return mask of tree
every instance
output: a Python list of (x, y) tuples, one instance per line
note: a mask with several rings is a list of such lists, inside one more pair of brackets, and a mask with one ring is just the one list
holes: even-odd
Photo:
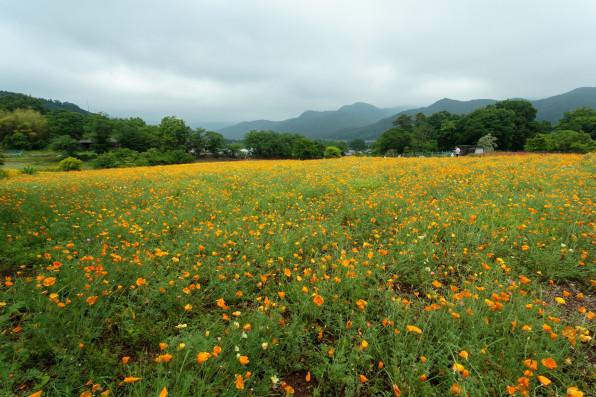
[(4, 109), (12, 112), (18, 109), (24, 110), (29, 109), (36, 111), (41, 114), (46, 113), (46, 110), (40, 100), (31, 96), (17, 93), (18, 94), (11, 94), (3, 96), (0, 96), (0, 109)]
[(531, 138), (538, 132), (539, 126), (535, 121), (537, 110), (530, 102), (522, 100), (506, 100), (498, 102), (493, 106), (497, 109), (505, 109), (513, 111), (515, 115), (514, 121), (516, 129), (511, 139), (510, 150), (522, 150), (527, 139)]
[(338, 148), (339, 148), (342, 153), (342, 155), (345, 155), (348, 150), (350, 149), (348, 143), (345, 141), (327, 141), (324, 145), (323, 151), (324, 153), (325, 148), (329, 146), (334, 146)]
[(405, 147), (411, 147), (413, 137), (411, 133), (400, 128), (394, 128), (384, 132), (384, 133), (378, 138), (373, 147), (373, 153), (384, 155), (390, 150), (392, 150), (396, 153), (404, 153)]
[(559, 124), (556, 126), (556, 130), (571, 130), (586, 133), (590, 135), (592, 139), (596, 139), (596, 111), (592, 108), (586, 107), (578, 108), (572, 112), (565, 112), (564, 117), (559, 120)]
[(4, 150), (4, 149), (1, 143), (0, 144), (0, 165), (4, 165), (5, 163)]
[(550, 151), (550, 141), (547, 135), (543, 134), (537, 134), (532, 138), (528, 139), (524, 147), (524, 151), (533, 152), (545, 153)]
[(90, 138), (92, 142), (91, 145), (92, 150), (96, 153), (103, 153), (109, 150), (111, 145), (109, 138), (115, 134), (116, 127), (116, 123), (114, 120), (110, 119), (108, 115), (101, 113), (89, 116), (87, 124), (85, 128), (87, 132), (86, 136)]
[(350, 149), (356, 151), (363, 152), (367, 149), (367, 145), (365, 141), (363, 139), (355, 138), (348, 142), (348, 145)]
[(29, 140), (23, 132), (19, 131), (11, 135), (6, 136), (4, 139), (4, 144), (7, 148), (11, 149), (24, 150), (29, 150), (31, 147)]
[(339, 158), (342, 156), (341, 151), (340, 149), (334, 146), (327, 146), (324, 153), (324, 158)]
[(241, 151), (244, 147), (243, 145), (237, 142), (233, 142), (231, 143), (226, 145), (225, 149), (224, 150), (227, 155), (231, 157), (236, 157)]
[(490, 134), (497, 138), (498, 146), (503, 150), (512, 150), (516, 132), (516, 115), (514, 111), (507, 109), (500, 109), (493, 106), (487, 106), (489, 107), (477, 109), (463, 116), (457, 124), (457, 135), (459, 139), (458, 145), (473, 145), (484, 135)]
[(79, 139), (84, 135), (85, 118), (86, 117), (79, 113), (61, 109), (50, 112), (46, 117), (51, 130), (51, 136), (58, 136), (67, 135), (75, 139)]
[[(123, 119), (114, 120), (116, 127), (119, 147), (141, 152), (148, 150), (149, 148), (159, 146), (159, 138), (156, 133), (151, 134), (144, 120), (140, 118), (129, 118)], [(155, 129), (155, 126), (150, 126)]]
[(78, 141), (74, 139), (69, 135), (62, 135), (53, 139), (50, 144), (50, 148), (55, 151), (61, 153), (65, 154), (68, 156), (74, 156), (77, 152), (81, 150), (81, 147)]
[(413, 122), (412, 117), (406, 114), (401, 114), (394, 122), (393, 120), (393, 125), (398, 127), (406, 131), (410, 131), (413, 127)]
[(274, 131), (259, 131), (253, 130), (246, 134), (243, 141), (246, 148), (256, 157), (271, 158), (292, 158), (293, 146), (295, 141), (301, 138), (298, 134), (291, 134), (287, 133), (281, 134)]
[(191, 153), (198, 158), (205, 149), (207, 144), (206, 139), (206, 135), (205, 137), (206, 130), (202, 128), (197, 128), (191, 131), (188, 136), (186, 142), (186, 150)]
[(319, 157), (319, 151), (318, 147), (315, 142), (305, 137), (298, 138), (300, 139), (295, 140), (293, 144), (292, 157), (302, 160), (310, 159), (314, 159)]
[(596, 145), (588, 133), (569, 130), (560, 130), (549, 135), (550, 144), (549, 147), (550, 151), (566, 153), (586, 153), (596, 149)]
[[(44, 115), (37, 111), (29, 109), (17, 109), (11, 112), (0, 111), (0, 140), (4, 141), (6, 137), (19, 133), (23, 135), (31, 148), (40, 148), (46, 145), (46, 140), (49, 136), (50, 128)], [(20, 142), (22, 139), (19, 135), (16, 139)]]
[(437, 136), (438, 148), (443, 151), (453, 150), (456, 145), (460, 144), (460, 134), (458, 130), (458, 126), (459, 122), (455, 120), (444, 120), (441, 125), (440, 129)]
[(226, 146), (226, 142), (224, 137), (219, 133), (211, 131), (205, 131), (205, 149), (213, 155), (218, 157)]
[(479, 139), (477, 146), (479, 146), (487, 153), (493, 152), (497, 147), (497, 138), (491, 135), (492, 134), (487, 134)]
[(191, 131), (191, 128), (187, 126), (184, 121), (173, 116), (163, 117), (159, 126), (159, 131), (162, 142), (162, 147), (167, 150), (171, 150), (183, 148)]

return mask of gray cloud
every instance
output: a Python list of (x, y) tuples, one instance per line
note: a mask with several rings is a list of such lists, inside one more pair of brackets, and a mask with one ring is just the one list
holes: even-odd
[(361, 100), (378, 106), (427, 105), (446, 96), (455, 99), (527, 97), (533, 99), (559, 94), (577, 87), (596, 85), (593, 72), (596, 68), (596, 53), (594, 49), (596, 3), (588, 1), (521, 1), (482, 2), (471, 0), (451, 1), (304, 1), (299, 2), (219, 0), (185, 1), (121, 1), (86, 2), (67, 0), (59, 1), (26, 1), (6, 3), (0, 16), (0, 35), (3, 39), (3, 55), (0, 59), (1, 89), (70, 102), (118, 117), (138, 116), (153, 122), (167, 115), (176, 115), (191, 123), (234, 122), (264, 118), (278, 120), (296, 116), (306, 109), (328, 110)]

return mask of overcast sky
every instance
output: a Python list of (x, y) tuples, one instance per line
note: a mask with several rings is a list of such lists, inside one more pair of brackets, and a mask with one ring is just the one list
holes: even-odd
[(258, 119), (281, 120), (300, 115), (305, 110), (331, 110), (360, 101), (380, 107), (425, 106), (445, 97), (461, 100), (487, 98), (500, 100), (517, 97), (541, 99), (584, 86), (596, 86), (596, 0), (507, 0), (493, 1), (471, 0), (328, 0), (170, 0), (166, 1), (0, 0), (0, 89), (74, 103), (93, 112), (104, 112), (113, 117), (140, 117), (152, 123), (173, 114), (190, 124), (214, 128), (215, 123), (232, 123)]

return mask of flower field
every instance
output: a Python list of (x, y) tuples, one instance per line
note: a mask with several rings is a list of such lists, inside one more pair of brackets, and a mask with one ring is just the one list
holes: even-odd
[(253, 161), (12, 176), (0, 181), (0, 396), (225, 396), (229, 395), (412, 396), (566, 396), (596, 395), (596, 256), (595, 155), (512, 155), (468, 158), (348, 158), (314, 161)]

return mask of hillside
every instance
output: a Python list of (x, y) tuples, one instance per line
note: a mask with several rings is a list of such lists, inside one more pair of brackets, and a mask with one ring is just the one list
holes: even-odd
[(565, 111), (572, 111), (583, 106), (594, 108), (596, 109), (596, 87), (581, 87), (561, 95), (554, 96), (546, 99), (531, 101), (534, 106), (537, 110), (537, 120), (547, 120), (554, 124), (558, 123), (559, 119), (562, 118)]
[(240, 123), (236, 125), (220, 129), (217, 131), (227, 138), (236, 139), (241, 138), (248, 132), (252, 130), (273, 130), (277, 132), (297, 133), (304, 136), (314, 139), (319, 139), (324, 138), (328, 135), (332, 135), (339, 130), (355, 126), (365, 126), (406, 108), (404, 107), (381, 109), (366, 103), (358, 102), (351, 105), (344, 106), (334, 111), (306, 111), (298, 117), (282, 121), (276, 121), (260, 120)]
[(356, 138), (367, 140), (374, 140), (385, 131), (393, 127), (392, 123), (402, 114), (406, 114), (412, 116), (420, 112), (429, 115), (442, 111), (446, 111), (457, 114), (464, 114), (485, 106), (496, 103), (496, 100), (484, 99), (480, 99), (468, 101), (459, 101), (446, 98), (438, 101), (427, 107), (406, 110), (382, 119), (375, 123), (366, 126), (358, 127), (352, 127), (337, 131), (332, 136), (328, 135), (327, 139), (342, 140), (348, 140)]
[(11, 95), (15, 96), (18, 95), (23, 95), (39, 100), (44, 108), (49, 112), (56, 110), (67, 110), (71, 111), (85, 115), (91, 113), (70, 102), (62, 102), (58, 100), (54, 100), (42, 98), (36, 98), (29, 95), (18, 93), (6, 91), (0, 91), (0, 97), (3, 97)]

